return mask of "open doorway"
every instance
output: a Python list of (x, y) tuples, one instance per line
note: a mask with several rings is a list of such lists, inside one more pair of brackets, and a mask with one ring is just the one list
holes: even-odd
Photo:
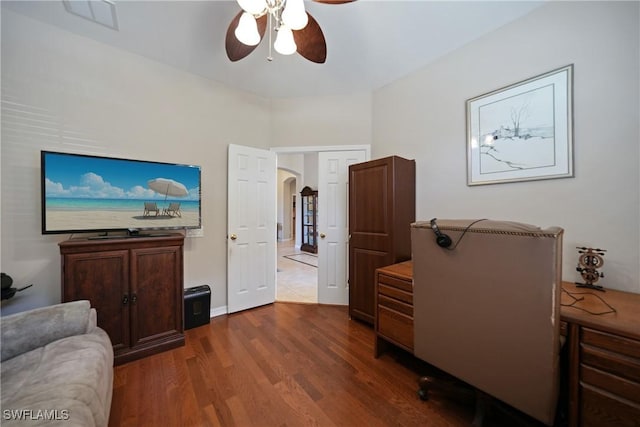
[(317, 303), (317, 279), (318, 275), (317, 266), (317, 257), (301, 251), (293, 245), (293, 241), (286, 242), (278, 242), (278, 250), (276, 286), (276, 301), (310, 303)]
[[(277, 282), (277, 221), (275, 206), (279, 206), (276, 191), (281, 188), (277, 179), (278, 169), (304, 171), (296, 175), (295, 193), (300, 193), (302, 184), (318, 190), (317, 222), (318, 240), (317, 248), (316, 297), (318, 303), (348, 305), (348, 228), (347, 207), (348, 169), (349, 165), (368, 160), (370, 151), (368, 146), (278, 147), (268, 150), (230, 144), (228, 156), (227, 223), (227, 309), (229, 313), (271, 303), (276, 300)], [(296, 251), (301, 237), (298, 219), (291, 237)], [(291, 157), (296, 167), (290, 169), (280, 155)], [(300, 203), (296, 202), (296, 219), (300, 217)]]
[[(295, 209), (296, 214), (295, 231), (292, 235), (293, 250), (297, 252), (302, 248), (302, 203), (300, 194), (305, 186), (317, 192), (317, 210), (314, 235), (314, 242), (317, 246), (316, 251), (317, 267), (311, 266), (315, 273), (316, 303), (348, 305), (348, 220), (347, 216), (348, 200), (348, 169), (349, 165), (368, 160), (370, 156), (370, 146), (344, 146), (300, 147), (275, 147), (270, 150), (276, 152), (278, 173), (289, 172), (296, 178), (296, 189), (297, 201)], [(283, 300), (278, 295), (278, 287), (276, 283), (276, 300)], [(300, 285), (304, 280), (297, 278), (294, 283)], [(279, 194), (278, 209), (282, 206), (282, 199)], [(278, 185), (278, 189), (286, 187)], [(288, 256), (287, 261), (293, 261)], [(278, 273), (275, 280), (278, 282)]]
[(301, 184), (301, 172), (279, 168), (277, 183), (278, 204), (277, 215), (278, 220), (277, 229), (277, 263), (276, 286), (276, 301), (311, 303), (317, 303), (317, 284), (318, 272), (317, 255), (301, 251), (300, 244), (298, 219), (302, 217), (298, 213), (300, 200), (298, 188)]

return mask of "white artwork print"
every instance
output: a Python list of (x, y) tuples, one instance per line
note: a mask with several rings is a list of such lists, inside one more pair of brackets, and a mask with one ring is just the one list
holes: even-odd
[(571, 93), (571, 66), (467, 101), (468, 137), (468, 185), (564, 177), (572, 176)]
[(501, 102), (494, 102), (479, 107), (480, 135), (480, 175), (519, 169), (530, 169), (555, 165), (553, 111), (545, 107), (553, 104), (553, 86), (549, 85), (523, 94), (519, 94)]

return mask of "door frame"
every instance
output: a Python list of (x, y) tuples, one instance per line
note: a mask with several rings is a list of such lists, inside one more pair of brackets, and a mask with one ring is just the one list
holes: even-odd
[(274, 151), (278, 154), (291, 154), (315, 152), (328, 151), (351, 151), (364, 150), (366, 158), (370, 160), (371, 150), (371, 144), (364, 144), (362, 145), (348, 145), (326, 146), (304, 146), (286, 147), (288, 146), (273, 147), (269, 148), (270, 151)]

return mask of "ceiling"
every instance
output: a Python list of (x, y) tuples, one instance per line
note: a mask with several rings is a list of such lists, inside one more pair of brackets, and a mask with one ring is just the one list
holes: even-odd
[(307, 11), (317, 20), (323, 31), (327, 42), (327, 61), (323, 64), (314, 64), (297, 55), (285, 56), (274, 53), (272, 62), (267, 61), (268, 47), (266, 37), (254, 52), (244, 59), (232, 64), (226, 56), (224, 42), (229, 22), (240, 10), (235, 1), (147, 1), (115, 0), (119, 31), (114, 30), (67, 12), (62, 1), (3, 1), (2, 7), (63, 29), (222, 83), (229, 86), (267, 97), (298, 97), (367, 92), (377, 89), (422, 67), (469, 42), (526, 14), (543, 4), (544, 0), (536, 1), (440, 1), (360, 0), (349, 4), (331, 5), (305, 1)]

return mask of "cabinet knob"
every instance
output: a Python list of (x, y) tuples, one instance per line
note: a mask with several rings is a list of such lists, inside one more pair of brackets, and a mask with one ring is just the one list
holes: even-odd
[(127, 305), (129, 301), (129, 296), (125, 294), (122, 299), (122, 303), (123, 305)]
[(325, 233), (320, 233), (320, 238), (324, 238), (323, 239), (326, 237)]
[(231, 240), (234, 241), (237, 239), (237, 235), (235, 234), (231, 234), (230, 237)]
[(137, 295), (135, 294), (134, 293), (131, 297), (131, 303), (134, 304), (137, 302)]

